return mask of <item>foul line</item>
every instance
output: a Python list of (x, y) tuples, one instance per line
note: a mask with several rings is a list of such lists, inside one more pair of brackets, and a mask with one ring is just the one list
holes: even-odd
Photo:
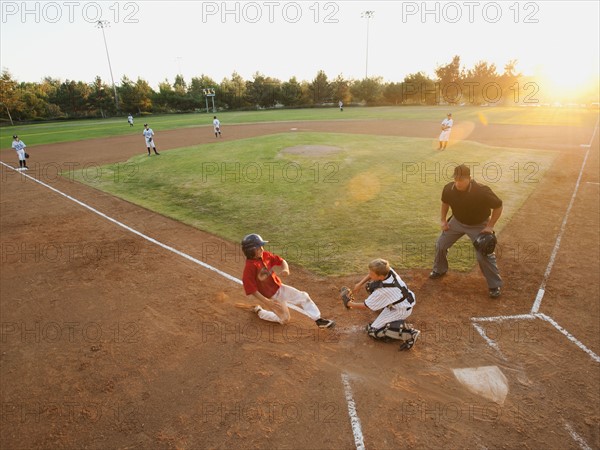
[(583, 173), (589, 154), (590, 150), (587, 149), (579, 174), (571, 199), (562, 222), (560, 230), (558, 235), (547, 267), (541, 284), (530, 313), (538, 313), (545, 292), (545, 288), (554, 264), (561, 242), (563, 233), (564, 233), (571, 209), (574, 203), (580, 184)]
[[(19, 173), (23, 176), (78, 204), (79, 205), (119, 226), (150, 242), (159, 246), (184, 258), (216, 273), (233, 282), (242, 285), (242, 281), (210, 265), (144, 234), (107, 215), (77, 199), (45, 183), (17, 170), (11, 166), (0, 161), (0, 164)], [(357, 450), (365, 450), (359, 418), (356, 412), (355, 402), (352, 397), (352, 391), (346, 374), (342, 373), (342, 381), (344, 385), (345, 395), (348, 405), (348, 409), (351, 420), (353, 434)], [(288, 307), (308, 316), (304, 310), (289, 303)]]
[(357, 414), (355, 402), (353, 398), (352, 391), (349, 381), (349, 377), (346, 373), (342, 373), (341, 376), (344, 387), (345, 396), (348, 406), (348, 412), (350, 417), (352, 432), (353, 430), (354, 439), (357, 450), (365, 450), (365, 447), (361, 427), (360, 420)]
[[(241, 280), (206, 263), (191, 256), (159, 241), (144, 234), (113, 218), (77, 199), (39, 180), (24, 173), (5, 163), (0, 160), (0, 164), (43, 186), (60, 195), (72, 201), (94, 213), (119, 226), (144, 239), (186, 259), (218, 274), (229, 280), (241, 285), (244, 283)], [(289, 304), (288, 307), (308, 316), (306, 312), (295, 305)]]
[(569, 433), (574, 441), (579, 445), (582, 450), (592, 450), (592, 449), (582, 437), (576, 432), (574, 430), (571, 426), (571, 425), (565, 422), (564, 425), (565, 428)]

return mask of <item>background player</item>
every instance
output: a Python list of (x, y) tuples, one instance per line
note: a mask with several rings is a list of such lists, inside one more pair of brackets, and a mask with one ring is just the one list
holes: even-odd
[(442, 130), (439, 137), (439, 146), (438, 150), (445, 150), (448, 142), (453, 124), (452, 114), (448, 112), (447, 118), (442, 121), (441, 126)]
[(157, 151), (153, 138), (154, 134), (153, 129), (149, 128), (148, 124), (144, 124), (145, 130), (144, 128), (143, 134), (145, 138), (148, 154), (149, 157), (151, 154), (151, 152), (150, 148), (152, 147), (156, 155), (160, 155)]
[(214, 115), (213, 121), (213, 125), (214, 129), (215, 137), (222, 137), (221, 135), (220, 126), (220, 122), (216, 115), (215, 117)]
[(19, 159), (19, 170), (28, 170), (26, 162), (26, 154), (25, 150), (26, 146), (24, 142), (21, 141), (17, 135), (13, 135), (12, 149), (15, 149)]

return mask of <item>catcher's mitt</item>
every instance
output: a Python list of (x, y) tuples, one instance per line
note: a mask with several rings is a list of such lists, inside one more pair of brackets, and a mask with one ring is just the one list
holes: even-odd
[(355, 301), (353, 293), (351, 289), (345, 286), (341, 288), (340, 293), (340, 297), (344, 305), (347, 309), (350, 309), (350, 305), (349, 307), (348, 304), (350, 301)]

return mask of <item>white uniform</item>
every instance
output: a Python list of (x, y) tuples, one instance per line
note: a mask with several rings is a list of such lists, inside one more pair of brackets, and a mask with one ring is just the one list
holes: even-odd
[(26, 159), (25, 154), (25, 150), (26, 146), (23, 141), (17, 140), (13, 140), (12, 144), (12, 148), (15, 149), (16, 152), (20, 161), (25, 161)]
[(129, 124), (131, 125), (129, 126), (133, 126), (133, 116), (130, 114), (127, 119)]
[(152, 129), (148, 128), (149, 129), (144, 129), (143, 134), (145, 138), (147, 148), (153, 147), (152, 148), (156, 149), (156, 147), (153, 139), (154, 133)]
[(442, 128), (442, 132), (440, 133), (439, 140), (441, 142), (446, 142), (450, 139), (449, 138), (453, 124), (453, 119), (451, 118), (447, 118), (443, 120), (441, 124)]
[(371, 328), (380, 329), (388, 323), (400, 320), (404, 320), (411, 315), (412, 309), (416, 303), (414, 293), (407, 288), (407, 286), (394, 270), (390, 268), (390, 274), (382, 283), (394, 283), (394, 279), (392, 273), (395, 275), (398, 282), (412, 297), (412, 299), (405, 299), (401, 302), (391, 306), (391, 304), (404, 297), (404, 294), (401, 289), (395, 286), (391, 287), (382, 287), (375, 290), (364, 302), (367, 307), (373, 311), (377, 311), (381, 310), (381, 312), (374, 322), (370, 324)]
[(219, 135), (221, 135), (220, 128), (220, 121), (215, 117), (213, 121), (213, 125), (215, 136), (216, 137)]

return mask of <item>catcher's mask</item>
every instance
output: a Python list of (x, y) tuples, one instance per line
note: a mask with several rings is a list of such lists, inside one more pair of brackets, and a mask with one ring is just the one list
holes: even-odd
[(490, 234), (488, 233), (480, 233), (476, 239), (473, 243), (475, 249), (484, 255), (488, 255), (493, 254), (497, 243), (497, 239), (495, 233)]
[(249, 234), (243, 238), (241, 243), (242, 249), (244, 253), (247, 258), (253, 258), (255, 253), (254, 250), (265, 245), (269, 241), (264, 241), (260, 235), (256, 234)]

